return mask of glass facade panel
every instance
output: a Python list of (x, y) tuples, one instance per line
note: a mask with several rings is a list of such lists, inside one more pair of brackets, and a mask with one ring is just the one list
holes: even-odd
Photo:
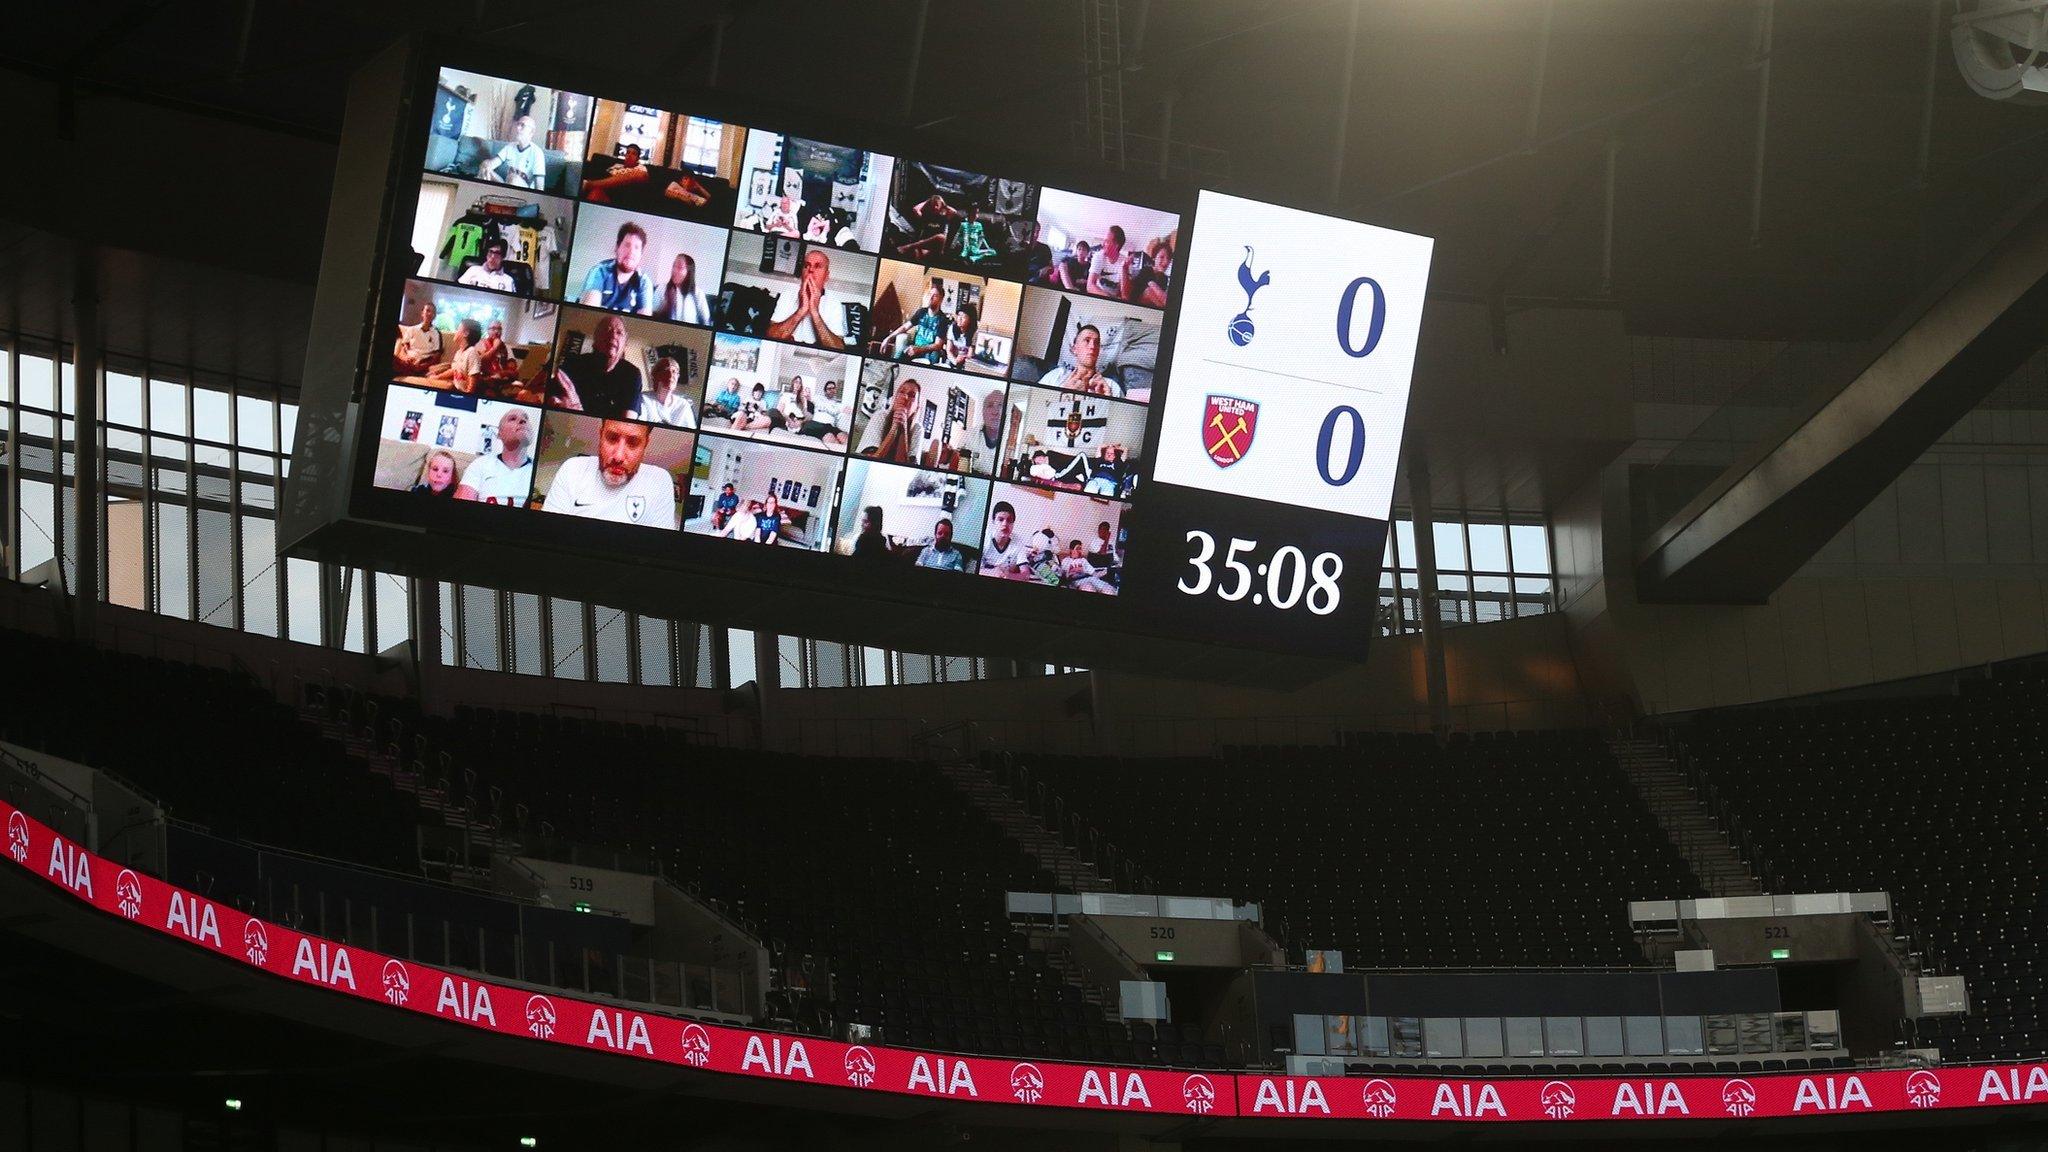
[(20, 356), (19, 401), (22, 407), (48, 412), (54, 412), (55, 394), (54, 362), (46, 356), (25, 353)]
[(1359, 1055), (1374, 1057), (1388, 1057), (1391, 1053), (1390, 1031), (1387, 1018), (1379, 1016), (1359, 1017), (1356, 1041)]
[(1623, 1018), (1626, 1049), (1626, 1056), (1654, 1056), (1664, 1054), (1663, 1025), (1662, 1018), (1655, 1016), (1629, 1016)]
[(1541, 1019), (1536, 1017), (1507, 1017), (1503, 1022), (1506, 1039), (1506, 1055), (1510, 1057), (1536, 1058), (1545, 1055)]
[(1505, 1053), (1501, 1018), (1487, 1017), (1483, 1018), (1467, 1018), (1464, 1022), (1467, 1057), (1475, 1059), (1490, 1058), (1502, 1058)]
[[(1466, 527), (1469, 546), (1470, 566), (1474, 571), (1505, 572), (1510, 570), (1507, 540), (1507, 527), (1504, 523), (1471, 521)], [(1440, 555), (1439, 564), (1445, 563)]]
[(1705, 1051), (1701, 1018), (1689, 1016), (1664, 1018), (1666, 1052), (1671, 1055), (1702, 1055)]
[(1547, 574), (1552, 571), (1547, 530), (1540, 524), (1510, 524), (1508, 528), (1512, 547), (1512, 558), (1514, 570), (1520, 573), (1538, 573)]
[(1618, 1056), (1623, 1055), (1623, 1040), (1621, 1018), (1609, 1016), (1592, 1016), (1585, 1018), (1585, 1032), (1586, 1054), (1591, 1057)]
[(1451, 1017), (1424, 1018), (1423, 1027), (1425, 1056), (1432, 1058), (1462, 1059), (1466, 1051), (1460, 1018)]
[(1423, 1050), (1420, 1017), (1389, 1017), (1392, 1055), (1396, 1057), (1421, 1057)]
[(1543, 1018), (1547, 1052), (1551, 1057), (1579, 1057), (1585, 1055), (1584, 1035), (1581, 1018), (1574, 1016), (1553, 1016)]
[(1439, 519), (1433, 525), (1433, 538), (1435, 546), (1435, 561), (1440, 571), (1467, 567), (1462, 523), (1456, 519), (1447, 521)]
[[(1554, 611), (1547, 528), (1539, 523), (1514, 523), (1506, 515), (1468, 511), (1464, 513), (1440, 512), (1433, 525), (1440, 619), (1444, 625), (1491, 622)], [(1415, 633), (1421, 626), (1420, 582), (1412, 521), (1396, 519), (1388, 544), (1388, 575), (1382, 579), (1382, 634)]]

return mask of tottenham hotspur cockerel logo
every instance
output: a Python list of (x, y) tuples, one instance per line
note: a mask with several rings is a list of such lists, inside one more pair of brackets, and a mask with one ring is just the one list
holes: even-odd
[(1226, 333), (1231, 342), (1240, 347), (1249, 345), (1255, 335), (1255, 326), (1250, 315), (1256, 293), (1271, 282), (1270, 270), (1253, 273), (1252, 266), (1255, 251), (1249, 246), (1244, 246), (1245, 258), (1237, 273), (1239, 284), (1245, 295), (1245, 308), (1230, 321)]

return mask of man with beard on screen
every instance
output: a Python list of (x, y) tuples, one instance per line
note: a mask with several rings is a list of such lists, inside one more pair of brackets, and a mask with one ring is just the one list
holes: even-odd
[(675, 490), (672, 479), (662, 468), (643, 465), (652, 432), (647, 426), (623, 420), (605, 420), (600, 425), (595, 453), (566, 460), (560, 467), (542, 505), (548, 512), (670, 530), (677, 527)]

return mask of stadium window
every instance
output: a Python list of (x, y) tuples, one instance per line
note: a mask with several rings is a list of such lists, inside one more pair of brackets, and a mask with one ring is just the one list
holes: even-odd
[(1664, 1043), (1661, 1018), (1657, 1016), (1629, 1016), (1623, 1018), (1623, 1022), (1626, 1056), (1656, 1056), (1664, 1054)]
[(1391, 1055), (1391, 1046), (1388, 1019), (1382, 1016), (1356, 1018), (1359, 1026), (1356, 1030), (1359, 1055), (1385, 1058)]
[(238, 447), (265, 452), (274, 449), (275, 427), (275, 401), (239, 393), (236, 397), (235, 442)]
[(209, 387), (197, 387), (192, 390), (193, 431), (196, 438), (203, 442), (223, 444), (231, 442), (230, 400), (225, 391)]
[[(1547, 526), (1540, 523), (1517, 522), (1504, 515), (1467, 512), (1463, 516), (1446, 512), (1433, 523), (1431, 537), (1435, 552), (1439, 620), (1445, 625), (1506, 620), (1555, 611)], [(1388, 635), (1419, 633), (1422, 621), (1421, 584), (1413, 521), (1396, 518), (1389, 537), (1381, 586), (1381, 633)]]
[(54, 391), (54, 362), (48, 357), (24, 353), (19, 357), (19, 370), (18, 394), (21, 407), (47, 413), (53, 411)]
[(1607, 1057), (1623, 1055), (1623, 1031), (1620, 1017), (1609, 1016), (1591, 1016), (1585, 1018), (1585, 1033), (1586, 1055), (1590, 1057)]
[(1397, 1058), (1420, 1058), (1423, 1053), (1421, 1019), (1417, 1017), (1398, 1016), (1389, 1018), (1392, 1046), (1392, 1055)]
[(1429, 1017), (1423, 1019), (1424, 1054), (1429, 1058), (1463, 1059), (1465, 1053), (1465, 1046), (1460, 1019), (1455, 1017)]
[(1506, 1055), (1512, 1058), (1541, 1058), (1544, 1054), (1541, 1018), (1535, 1017), (1509, 1017), (1502, 1020), (1506, 1041)]
[(728, 685), (738, 686), (757, 679), (753, 631), (738, 629), (727, 629), (728, 643)]
[(104, 419), (108, 424), (128, 428), (140, 429), (144, 426), (141, 376), (109, 370), (105, 377), (105, 396)]
[(1582, 1018), (1575, 1016), (1551, 1016), (1543, 1018), (1548, 1056), (1556, 1057), (1581, 1057), (1585, 1054)]
[(1671, 1055), (1696, 1056), (1705, 1054), (1701, 1018), (1696, 1016), (1681, 1017), (1668, 1017), (1663, 1020), (1666, 1040), (1666, 1052)]
[(1484, 1018), (1465, 1018), (1464, 1025), (1466, 1044), (1466, 1057), (1476, 1059), (1496, 1059), (1505, 1056), (1501, 1018), (1488, 1017)]

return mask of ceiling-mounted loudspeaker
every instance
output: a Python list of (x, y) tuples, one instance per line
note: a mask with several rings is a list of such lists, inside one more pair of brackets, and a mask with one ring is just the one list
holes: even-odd
[(1951, 43), (1960, 73), (1973, 90), (1986, 98), (2031, 104), (2048, 103), (2048, 0), (1959, 0), (1951, 31)]

